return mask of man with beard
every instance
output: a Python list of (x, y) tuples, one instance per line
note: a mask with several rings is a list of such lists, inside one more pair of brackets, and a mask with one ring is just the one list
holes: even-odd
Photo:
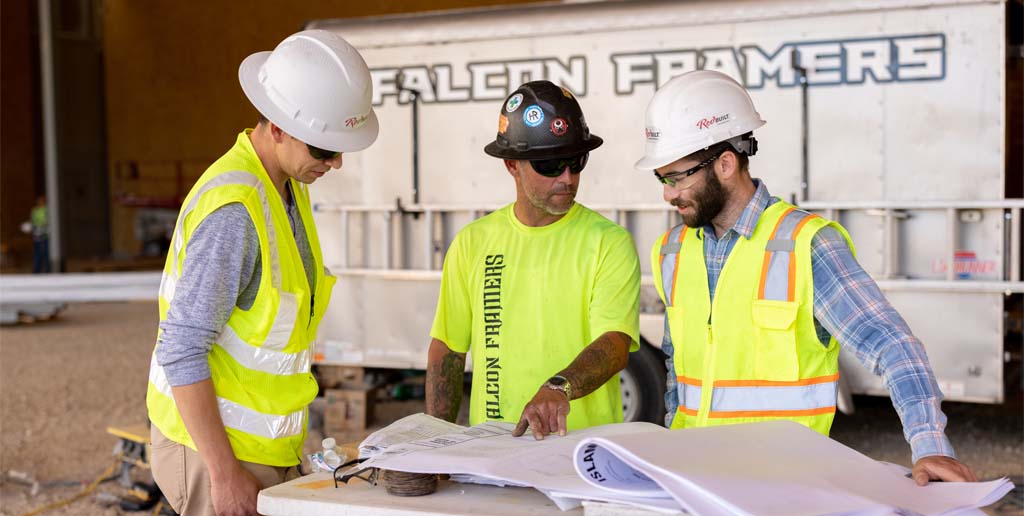
[(485, 147), (486, 154), (500, 158), (516, 184), (517, 201), (467, 225), (456, 236), (446, 254), (438, 303), (429, 346), (426, 391), (428, 414), (451, 421), (456, 419), (462, 399), (465, 354), (472, 350), (474, 370), (469, 419), (471, 425), (490, 420), (517, 423), (513, 436), (522, 435), (529, 426), (536, 440), (555, 432), (564, 435), (568, 430), (623, 421), (618, 372), (627, 364), (629, 351), (638, 349), (639, 262), (631, 235), (623, 228), (574, 201), (589, 152), (602, 145), (602, 139), (590, 133), (577, 100), (570, 91), (543, 80), (521, 85), (501, 106), (496, 139)]
[(850, 349), (871, 370), (884, 377), (914, 456), (913, 478), (921, 486), (930, 480), (976, 481), (973, 470), (955, 459), (954, 451), (944, 432), (946, 418), (940, 407), (941, 395), (922, 345), (854, 257), (852, 243), (844, 227), (770, 196), (763, 181), (751, 178), (748, 165), (758, 146), (751, 132), (765, 124), (744, 88), (726, 75), (712, 71), (694, 71), (674, 78), (657, 91), (646, 112), (646, 151), (635, 167), (652, 171), (664, 187), (664, 199), (676, 208), (684, 221), (654, 243), (651, 258), (656, 287), (666, 307), (666, 330), (662, 348), (668, 357), (667, 426), (676, 429), (782, 419), (793, 420), (828, 436), (836, 409), (839, 342)]

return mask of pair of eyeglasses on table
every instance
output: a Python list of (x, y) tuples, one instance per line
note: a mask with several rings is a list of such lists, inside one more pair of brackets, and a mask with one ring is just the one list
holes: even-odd
[(357, 458), (341, 465), (333, 471), (334, 488), (339, 488), (339, 483), (346, 484), (353, 478), (357, 478), (365, 481), (373, 485), (377, 485), (378, 473), (378, 469), (374, 468), (366, 468), (358, 470), (348, 474), (340, 474), (347, 468), (365, 462), (369, 458)]

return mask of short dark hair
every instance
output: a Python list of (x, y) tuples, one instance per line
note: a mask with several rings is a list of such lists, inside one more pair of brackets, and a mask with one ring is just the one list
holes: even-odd
[(258, 113), (257, 121), (257, 125), (269, 123), (269, 121), (262, 113)]
[(697, 151), (691, 155), (696, 161), (701, 162), (718, 155), (727, 150), (732, 151), (736, 156), (740, 171), (749, 171), (749, 156), (735, 149), (733, 145), (727, 141), (723, 141), (712, 145), (708, 148)]

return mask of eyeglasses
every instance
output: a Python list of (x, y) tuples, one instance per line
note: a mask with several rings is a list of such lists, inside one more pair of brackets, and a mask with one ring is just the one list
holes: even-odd
[(307, 144), (308, 151), (313, 158), (320, 161), (327, 161), (332, 160), (338, 157), (342, 153), (335, 151), (331, 151), (323, 149)]
[(686, 170), (670, 173), (663, 176), (659, 175), (655, 170), (654, 174), (659, 181), (663, 184), (672, 187), (676, 186), (677, 183), (686, 178), (697, 173), (718, 159), (728, 149), (724, 149), (715, 155)]
[(345, 472), (347, 467), (360, 464), (370, 458), (366, 458), (357, 458), (347, 462), (337, 467), (333, 472), (334, 487), (338, 489), (339, 483), (346, 484), (351, 478), (358, 478), (367, 482), (373, 485), (377, 484), (379, 470), (376, 468), (365, 468), (349, 472)]
[(567, 158), (562, 158), (542, 160), (529, 160), (533, 168), (538, 174), (547, 177), (559, 177), (568, 166), (571, 174), (579, 174), (586, 166), (588, 159), (589, 153), (586, 152), (579, 155)]

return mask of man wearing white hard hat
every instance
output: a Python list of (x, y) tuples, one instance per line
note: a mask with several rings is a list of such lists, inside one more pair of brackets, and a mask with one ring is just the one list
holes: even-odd
[(839, 343), (851, 350), (868, 368), (884, 377), (914, 457), (913, 478), (922, 486), (930, 480), (975, 481), (973, 470), (955, 459), (954, 451), (944, 432), (946, 419), (940, 407), (941, 395), (922, 345), (854, 257), (852, 242), (844, 227), (770, 196), (763, 180), (751, 178), (748, 165), (758, 146), (752, 132), (765, 124), (743, 87), (725, 74), (712, 71), (694, 71), (674, 78), (657, 91), (646, 110), (645, 155), (635, 164), (639, 170), (652, 170), (663, 186), (664, 200), (676, 207), (684, 222), (664, 234), (653, 246), (651, 257), (656, 288), (666, 307), (666, 330), (662, 348), (667, 355), (668, 381), (666, 426), (676, 429), (781, 419), (793, 420), (828, 436), (836, 409)]
[(324, 268), (307, 186), (342, 163), (342, 153), (359, 151), (374, 143), (379, 129), (371, 104), (372, 89), (368, 67), (358, 52), (339, 35), (313, 29), (287, 37), (274, 51), (251, 54), (239, 67), (239, 81), (246, 96), (260, 114), (256, 128), (242, 131), (231, 149), (208, 168), (184, 200), (167, 257), (159, 293), (160, 325), (149, 376), (147, 405), (152, 426), (152, 470), (159, 487), (177, 512), (189, 515), (255, 515), (258, 490), (297, 477), (307, 425), (307, 407), (317, 394), (318, 386), (310, 372), (311, 348), (335, 280)]

